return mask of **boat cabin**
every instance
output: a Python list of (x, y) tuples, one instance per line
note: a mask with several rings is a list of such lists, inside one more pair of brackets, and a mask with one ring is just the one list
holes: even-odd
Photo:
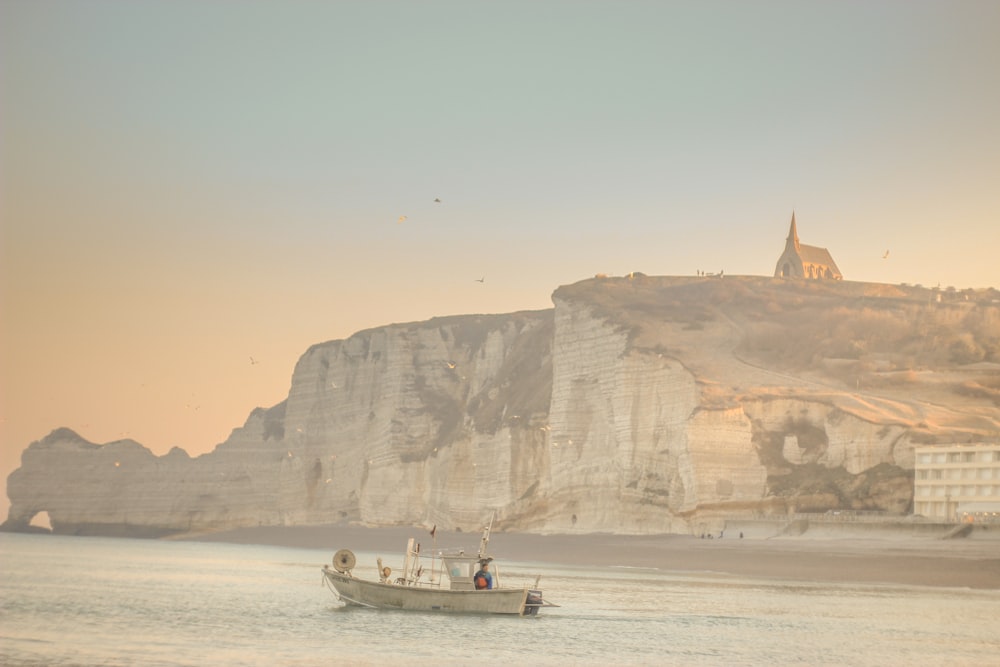
[(490, 562), (493, 558), (481, 558), (477, 555), (453, 554), (442, 554), (441, 557), (450, 581), (450, 590), (475, 590), (474, 575), (479, 570), (481, 561)]

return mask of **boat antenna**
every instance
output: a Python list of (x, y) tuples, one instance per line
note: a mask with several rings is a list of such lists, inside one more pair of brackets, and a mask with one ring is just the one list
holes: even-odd
[(488, 525), (484, 529), (479, 550), (479, 558), (481, 559), (486, 557), (490, 533), (495, 519), (496, 511), (494, 510), (492, 514)]
[(432, 583), (435, 581), (435, 575), (437, 572), (437, 567), (439, 564), (439, 558), (440, 554), (437, 550), (436, 541), (436, 524), (434, 524), (430, 532), (432, 539), (431, 566), (431, 570), (430, 579)]

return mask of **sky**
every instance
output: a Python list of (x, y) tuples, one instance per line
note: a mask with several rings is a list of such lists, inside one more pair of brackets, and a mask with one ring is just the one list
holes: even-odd
[(378, 326), (453, 314), (498, 313), (549, 308), (556, 287), (604, 274), (694, 275), (699, 271), (772, 276), (794, 210), (802, 243), (828, 248), (847, 280), (966, 287), (1000, 286), (1000, 3), (992, 1), (680, 2), (566, 0), (265, 2), (250, 1), (0, 1), (0, 474), (6, 515), (6, 479), (28, 444), (66, 426), (95, 443), (132, 438), (160, 455), (177, 445), (194, 455), (212, 450), (257, 407), (270, 407), (287, 397), (294, 364), (310, 345)]

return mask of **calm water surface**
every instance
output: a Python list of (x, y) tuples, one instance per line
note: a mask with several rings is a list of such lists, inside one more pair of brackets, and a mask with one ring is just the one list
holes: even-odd
[[(500, 579), (506, 585), (531, 584), (538, 573), (547, 599), (563, 605), (532, 618), (450, 616), (344, 608), (322, 584), (319, 570), (333, 552), (306, 549), (185, 542), (0, 534), (0, 664), (9, 666), (130, 665), (196, 666), (211, 665), (497, 665), (1000, 665), (1000, 592), (891, 585), (853, 585), (749, 580), (708, 573), (695, 576), (647, 569), (562, 567), (529, 563), (500, 563)], [(375, 576), (375, 554), (356, 550), (358, 576)], [(387, 565), (400, 569), (398, 554), (382, 553)]]

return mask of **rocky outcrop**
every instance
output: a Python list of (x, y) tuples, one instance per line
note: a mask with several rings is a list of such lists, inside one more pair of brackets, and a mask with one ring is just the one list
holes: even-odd
[[(213, 452), (192, 459), (180, 448), (159, 457), (132, 440), (96, 445), (63, 428), (30, 445), (8, 483), (11, 507), (5, 529), (26, 529), (34, 515), (46, 510), (55, 532), (152, 535), (263, 525), (304, 525), (351, 521), (372, 525), (417, 524), (475, 530), (493, 508), (503, 529), (540, 532), (696, 533), (732, 517), (846, 509), (907, 513), (912, 501), (913, 447), (921, 443), (979, 438), (1000, 430), (1000, 411), (991, 396), (1000, 383), (989, 349), (968, 373), (951, 364), (896, 384), (892, 359), (869, 340), (863, 343), (880, 359), (832, 357), (826, 346), (844, 347), (808, 333), (819, 316), (809, 307), (837, 308), (841, 318), (863, 317), (874, 299), (885, 313), (927, 301), (875, 294), (860, 284), (839, 283), (818, 287), (761, 278), (651, 278), (635, 274), (627, 278), (590, 280), (556, 290), (553, 310), (497, 315), (462, 316), (377, 328), (309, 348), (297, 363), (287, 400), (269, 409), (258, 409)], [(1000, 330), (997, 305), (975, 301), (954, 306), (975, 314), (987, 335), (963, 340), (963, 353)], [(787, 343), (795, 309), (803, 311), (800, 340)], [(769, 351), (768, 331), (786, 341), (786, 353)]]

